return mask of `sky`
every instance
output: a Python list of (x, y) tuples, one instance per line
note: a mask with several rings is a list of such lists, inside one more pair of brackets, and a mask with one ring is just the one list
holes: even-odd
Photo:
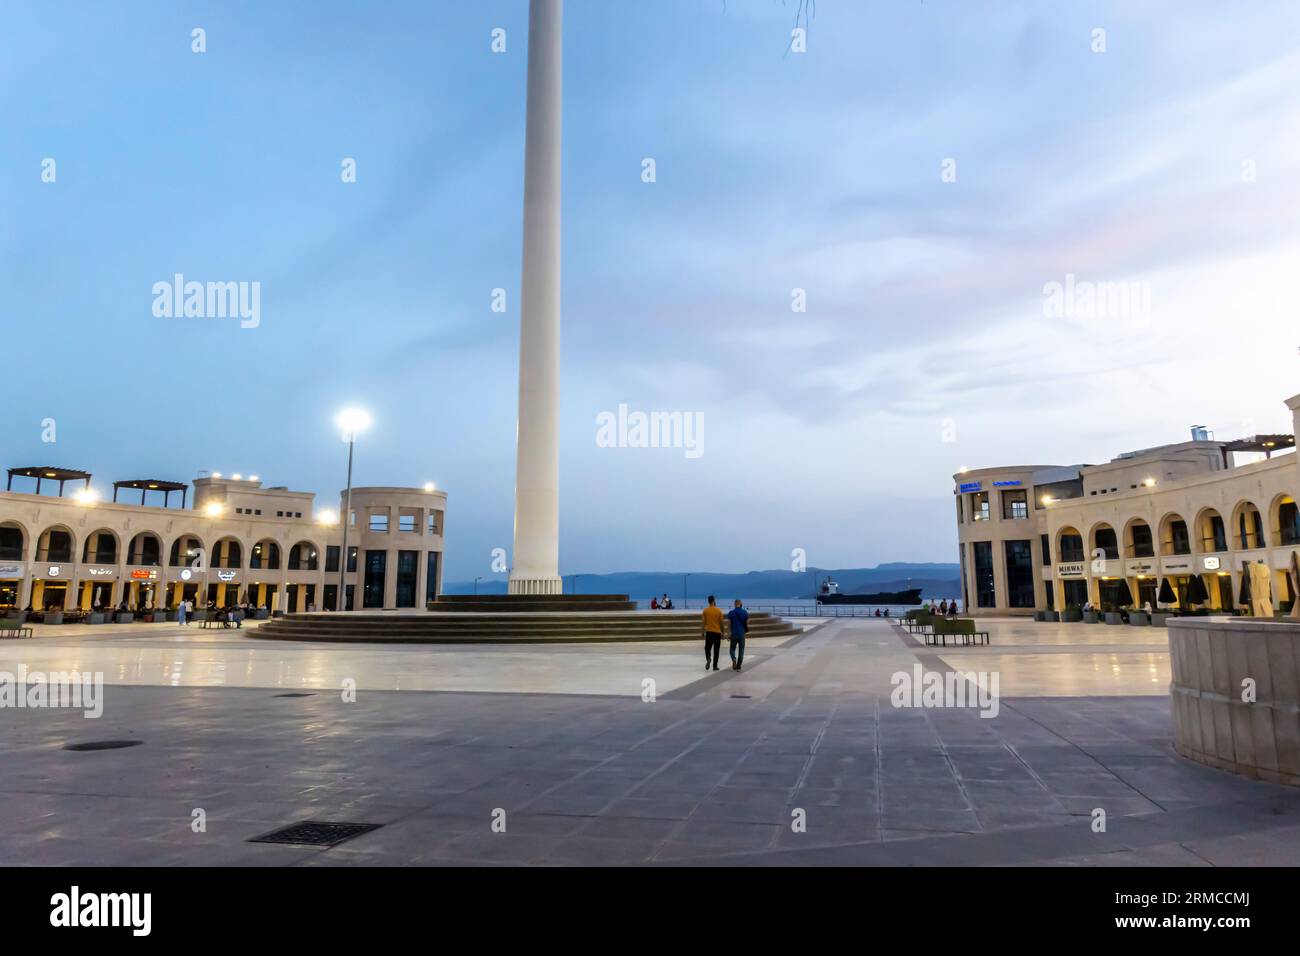
[[(1300, 391), (1300, 4), (1277, 2), (820, 0), (806, 26), (806, 53), (791, 48), (797, 0), (570, 0), (566, 3), (561, 492), (561, 572), (786, 568), (799, 548), (811, 567), (957, 559), (951, 476), (961, 467), (1102, 462), (1123, 451), (1185, 439), (1197, 423), (1225, 438), (1291, 428), (1283, 399)], [(525, 0), (386, 2), (8, 2), (0, 35), (0, 343), (5, 359), (4, 464), (86, 468), (102, 490), (121, 478), (191, 479), (205, 470), (259, 475), (265, 483), (318, 492), (317, 508), (336, 508), (347, 461), (333, 418), (346, 405), (365, 406), (375, 421), (356, 446), (356, 484), (419, 486), (432, 480), (448, 492), (446, 580), (491, 577), (492, 550), (512, 545), (527, 16)], [(154, 283), (186, 280), (260, 283), (259, 321), (156, 315)], [(630, 411), (684, 412), (703, 425), (698, 449), (605, 447), (596, 423), (625, 404)]]

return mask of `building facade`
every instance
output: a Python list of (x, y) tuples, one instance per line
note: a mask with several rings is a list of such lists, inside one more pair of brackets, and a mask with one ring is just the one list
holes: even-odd
[[(965, 471), (953, 476), (964, 605), (974, 614), (1018, 615), (1073, 607), (1117, 605), (1125, 587), (1135, 606), (1156, 605), (1165, 580), (1181, 604), (1186, 603), (1191, 576), (1200, 576), (1210, 599), (1200, 606), (1226, 611), (1239, 606), (1244, 566), (1259, 561), (1270, 567), (1273, 604), (1289, 607), (1296, 597), (1288, 571), (1293, 551), (1300, 550), (1300, 458), (1294, 453), (1295, 435), (1269, 435), (1229, 442), (1215, 441), (1196, 428), (1190, 441), (1127, 453), (1101, 465), (1055, 466), (1014, 466)], [(1300, 394), (1286, 401), (1300, 430)], [(1266, 458), (1237, 465), (1236, 455), (1262, 452)]]
[[(98, 501), (89, 493), (90, 475), (53, 469), (10, 469), (10, 487), (15, 473), (28, 477), (76, 474), (86, 487), (69, 497), (11, 491), (0, 492), (0, 607), (86, 609), (94, 607), (173, 608), (185, 597), (200, 607), (211, 601), (221, 606), (244, 601), (276, 611), (420, 608), (440, 592), (447, 493), (431, 488), (353, 487), (346, 568), (342, 571), (343, 595), (339, 600), (343, 529), (337, 512), (315, 512), (315, 494), (265, 486), (257, 479), (202, 477), (195, 479), (192, 508)], [(151, 489), (176, 483), (144, 481), (118, 484), (140, 489), (142, 503)]]

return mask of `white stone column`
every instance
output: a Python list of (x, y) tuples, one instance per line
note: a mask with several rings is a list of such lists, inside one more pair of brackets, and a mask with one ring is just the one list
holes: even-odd
[(520, 375), (513, 563), (509, 583), (510, 594), (560, 594), (563, 588), (558, 572), (558, 484), (561, 242), (562, 40), (563, 0), (530, 0), (527, 100), (523, 267), (521, 306)]

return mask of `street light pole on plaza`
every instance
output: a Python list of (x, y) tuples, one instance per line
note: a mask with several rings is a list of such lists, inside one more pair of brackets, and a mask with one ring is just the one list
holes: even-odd
[(357, 433), (369, 426), (371, 419), (366, 412), (356, 409), (347, 409), (338, 415), (336, 422), (343, 432), (343, 440), (347, 442), (349, 447), (345, 507), (341, 518), (343, 529), (339, 576), (339, 589), (335, 604), (339, 610), (346, 610), (346, 577), (348, 565), (348, 532), (352, 514), (351, 504), (354, 446)]

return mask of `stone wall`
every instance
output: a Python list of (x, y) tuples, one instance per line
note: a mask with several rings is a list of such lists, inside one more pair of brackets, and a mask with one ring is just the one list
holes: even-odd
[[(1184, 618), (1170, 620), (1171, 690), (1175, 750), (1183, 756), (1219, 768), (1271, 781), (1300, 786), (1300, 624), (1255, 620), (1201, 620)], [(1249, 699), (1248, 682), (1253, 682), (1253, 700)]]

